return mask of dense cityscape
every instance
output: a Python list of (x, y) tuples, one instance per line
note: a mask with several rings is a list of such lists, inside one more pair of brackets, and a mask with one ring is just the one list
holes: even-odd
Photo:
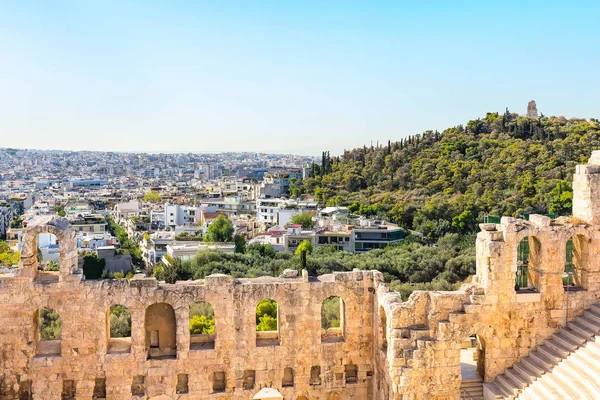
[[(16, 268), (7, 261), (19, 259), (13, 255), (21, 251), (21, 237), (30, 220), (41, 215), (58, 215), (66, 217), (77, 232), (77, 247), (82, 263), (86, 260), (91, 263), (95, 257), (104, 260), (105, 270), (87, 276), (141, 273), (152, 274), (155, 266), (179, 260), (190, 260), (198, 251), (243, 252), (246, 245), (258, 244), (267, 245), (277, 252), (295, 252), (303, 242), (315, 249), (326, 245), (341, 251), (360, 253), (401, 241), (406, 232), (396, 225), (351, 214), (347, 207), (325, 207), (309, 195), (295, 196), (294, 190), (315, 168), (311, 166), (320, 160), (310, 157), (245, 153), (201, 154), (134, 154), (1, 149), (0, 154), (0, 200), (3, 205), (1, 212), (0, 237), (7, 241), (12, 257), (4, 256), (4, 269)], [(40, 238), (39, 246), (46, 268), (55, 269), (59, 253), (56, 237)], [(226, 235), (209, 236), (209, 226), (220, 217), (234, 228)], [(118, 237), (124, 231), (127, 237)]]

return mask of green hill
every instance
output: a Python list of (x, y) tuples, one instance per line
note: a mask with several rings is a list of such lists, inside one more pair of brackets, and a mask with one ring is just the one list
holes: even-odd
[(429, 131), (384, 145), (359, 148), (347, 151), (339, 157), (330, 157), (328, 153), (323, 153), (322, 163), (313, 165), (314, 177), (306, 179), (294, 189), (294, 194), (311, 193), (320, 201), (328, 205), (347, 205), (353, 213), (389, 219), (407, 228), (423, 232), (428, 238), (438, 238), (449, 232), (464, 233), (475, 230), (477, 222), (482, 221), (485, 214), (518, 216), (529, 213), (553, 213), (567, 216), (571, 211), (571, 179), (576, 164), (585, 163), (592, 150), (600, 147), (600, 122), (596, 119), (549, 117), (531, 118), (507, 112), (503, 114), (489, 113), (483, 119), (471, 120), (464, 126), (460, 125), (440, 132)]

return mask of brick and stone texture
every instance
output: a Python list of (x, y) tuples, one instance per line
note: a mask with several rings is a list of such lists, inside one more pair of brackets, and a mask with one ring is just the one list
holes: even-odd
[[(460, 345), (474, 333), (480, 346), (478, 369), (486, 382), (492, 380), (571, 319), (595, 302), (600, 295), (600, 196), (600, 153), (594, 153), (587, 165), (578, 166), (574, 181), (574, 217), (554, 219), (533, 214), (528, 221), (504, 217), (499, 224), (483, 224), (476, 240), (477, 271), (471, 283), (454, 292), (415, 291), (405, 302), (383, 282), (383, 275), (376, 271), (357, 271), (312, 277), (289, 274), (279, 278), (238, 279), (224, 275), (212, 275), (203, 280), (167, 284), (139, 276), (131, 280), (85, 281), (77, 266), (73, 231), (61, 217), (46, 217), (27, 226), (22, 262), (16, 274), (0, 276), (0, 399), (106, 398), (111, 399), (151, 398), (172, 399), (251, 399), (262, 387), (276, 388), (286, 400), (365, 399), (369, 400), (460, 399)], [(214, 345), (190, 348), (189, 305), (201, 301), (211, 303), (215, 313)], [(56, 233), (61, 247), (60, 271), (55, 277), (37, 273), (36, 237), (38, 232)], [(342, 336), (334, 340), (321, 337), (321, 303), (330, 296), (338, 296), (344, 301)], [(115, 344), (109, 337), (108, 310), (116, 303), (128, 307), (132, 318), (132, 336), (129, 342)], [(257, 341), (255, 306), (266, 297), (278, 302), (278, 333)], [(59, 343), (40, 343), (36, 315), (41, 307), (49, 307), (61, 314), (62, 335)], [(529, 280), (533, 290), (515, 290), (519, 242), (529, 237)], [(573, 240), (574, 287), (563, 286), (567, 241)], [(152, 348), (156, 331), (158, 347)]]

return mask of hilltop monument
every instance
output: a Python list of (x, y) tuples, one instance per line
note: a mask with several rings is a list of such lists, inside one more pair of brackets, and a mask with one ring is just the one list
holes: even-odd
[(528, 102), (528, 103), (526, 116), (536, 118), (540, 117), (539, 116), (536, 104), (537, 103), (533, 100), (532, 100)]

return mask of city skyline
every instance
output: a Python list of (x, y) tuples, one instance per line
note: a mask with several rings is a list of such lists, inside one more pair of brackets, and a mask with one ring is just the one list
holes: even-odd
[(66, 1), (49, 3), (32, 1), (0, 4), (0, 58), (9, 61), (0, 64), (0, 129), (3, 147), (128, 152), (176, 153), (253, 152), (317, 155), (325, 149), (336, 155), (347, 149), (396, 140), (428, 130), (441, 130), (506, 108), (523, 115), (529, 100), (535, 99), (541, 114), (588, 118), (597, 116), (597, 96), (600, 86), (594, 73), (600, 57), (593, 49), (600, 30), (593, 19), (600, 7), (595, 1), (564, 4), (557, 2), (441, 2), (384, 4), (299, 2), (141, 3), (106, 2), (94, 4)]

